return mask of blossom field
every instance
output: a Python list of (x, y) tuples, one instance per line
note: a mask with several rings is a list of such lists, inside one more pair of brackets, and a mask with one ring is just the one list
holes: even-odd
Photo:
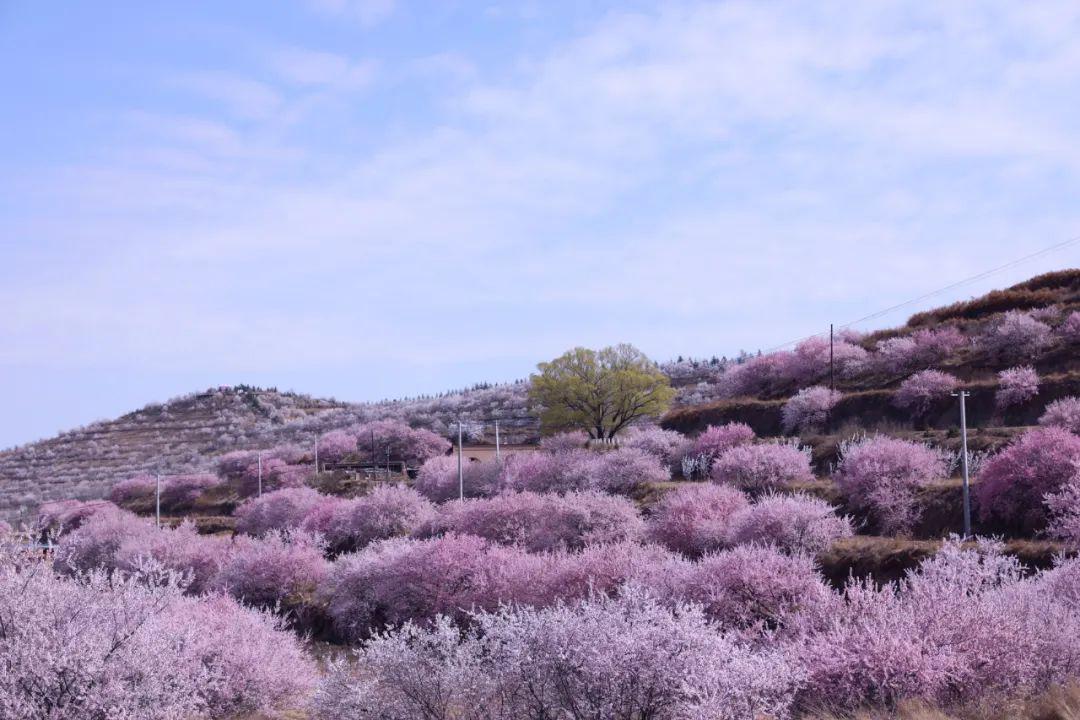
[[(144, 423), (162, 435), (124, 459), (102, 444), (79, 462), (103, 465), (84, 486), (60, 480), (0, 525), (0, 718), (401, 720), (804, 720), (834, 718), (1075, 718), (1080, 670), (1080, 388), (1076, 385), (1080, 272), (1012, 288), (1011, 305), (962, 304), (914, 317), (904, 329), (864, 337), (844, 331), (834, 344), (831, 388), (828, 343), (816, 338), (770, 355), (662, 365), (680, 395), (669, 416), (631, 426), (611, 442), (592, 442), (580, 431), (539, 435), (523, 384), (485, 387), (440, 398), (362, 406), (252, 390), (219, 389), (80, 432), (111, 437)], [(33, 485), (45, 452), (80, 452), (76, 435), (4, 454), (2, 488), (9, 498)], [(972, 392), (971, 469), (975, 537), (961, 538), (960, 457), (954, 391)], [(507, 417), (507, 453), (463, 465), (459, 482), (451, 419), (467, 413), (473, 443), (488, 439), (492, 415)], [(325, 463), (377, 461), (382, 450), (411, 471), (368, 481)], [(201, 425), (192, 413), (169, 431), (160, 419), (185, 403), (214, 419)], [(171, 447), (158, 494), (156, 449)], [(242, 419), (253, 402), (267, 412), (257, 424)], [(1029, 295), (1044, 299), (1055, 288), (1054, 302), (1018, 308)], [(210, 412), (217, 402), (236, 414)]]

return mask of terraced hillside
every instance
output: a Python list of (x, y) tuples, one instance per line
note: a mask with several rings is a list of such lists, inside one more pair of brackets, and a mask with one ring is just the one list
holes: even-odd
[[(456, 417), (475, 418), (502, 417), (500, 428), (507, 442), (520, 442), (537, 436), (536, 422), (526, 413), (525, 384), (518, 383), (453, 392), (437, 397), (359, 404), (244, 386), (217, 388), (148, 406), (113, 420), (100, 422), (0, 453), (0, 517), (14, 517), (33, 510), (41, 502), (56, 499), (101, 497), (114, 482), (142, 472), (178, 473), (210, 467), (218, 456), (231, 450), (269, 447), (286, 443), (311, 444), (319, 434), (369, 420), (398, 419), (447, 434)], [(478, 421), (468, 427), (474, 437), (490, 430)]]
[[(912, 316), (904, 326), (863, 335), (849, 330), (836, 333), (831, 374), (828, 336), (809, 338), (790, 349), (741, 360), (693, 390), (700, 402), (685, 403), (673, 409), (663, 421), (664, 426), (693, 434), (710, 424), (737, 421), (749, 423), (759, 435), (804, 434), (810, 428), (784, 427), (784, 406), (799, 393), (812, 387), (825, 388), (833, 382), (838, 394), (830, 399), (826, 422), (817, 424), (813, 431), (836, 432), (922, 428), (948, 429), (959, 424), (956, 402), (947, 392), (927, 395), (925, 405), (916, 409), (898, 404), (897, 391), (914, 376), (931, 371), (947, 374), (972, 395), (968, 402), (969, 424), (984, 427), (1015, 427), (1033, 424), (1048, 404), (1060, 398), (1080, 394), (1080, 270), (1073, 269), (1041, 275), (1008, 288)], [(1030, 367), (1038, 377), (1038, 392), (1004, 399), (997, 394), (1002, 385), (1001, 372), (1016, 367)]]

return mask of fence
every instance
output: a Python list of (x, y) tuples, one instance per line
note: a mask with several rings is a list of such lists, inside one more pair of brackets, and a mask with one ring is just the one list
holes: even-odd
[(409, 469), (404, 461), (390, 461), (384, 464), (374, 465), (370, 463), (341, 462), (335, 463), (322, 463), (321, 470), (326, 472), (341, 471), (351, 473), (358, 478), (363, 475), (364, 479), (370, 481), (389, 481), (409, 476)]

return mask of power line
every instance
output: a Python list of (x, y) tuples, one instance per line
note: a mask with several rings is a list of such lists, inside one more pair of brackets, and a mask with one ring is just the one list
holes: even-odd
[[(1080, 243), (1080, 235), (1008, 262), (993, 268), (968, 277), (919, 296), (865, 316), (840, 325), (838, 329), (847, 329), (854, 325), (881, 317), (897, 310), (939, 295), (946, 292), (985, 278), (999, 272), (1016, 266), (1043, 255)], [(770, 353), (825, 334), (823, 332), (810, 335), (784, 343), (763, 352)]]

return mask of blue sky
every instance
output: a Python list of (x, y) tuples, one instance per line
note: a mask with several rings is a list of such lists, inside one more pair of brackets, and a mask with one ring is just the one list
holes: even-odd
[[(0, 307), (0, 448), (201, 388), (245, 381), (356, 401), (526, 376), (536, 363), (572, 346), (631, 341), (657, 359), (765, 348), (859, 316), (1080, 234), (1080, 44), (1080, 7), (1071, 2), (783, 2), (661, 3), (320, 0), (288, 2), (0, 2)], [(925, 307), (981, 292), (1045, 270), (1080, 265), (1075, 246), (931, 301)], [(875, 325), (899, 324), (902, 312)]]

